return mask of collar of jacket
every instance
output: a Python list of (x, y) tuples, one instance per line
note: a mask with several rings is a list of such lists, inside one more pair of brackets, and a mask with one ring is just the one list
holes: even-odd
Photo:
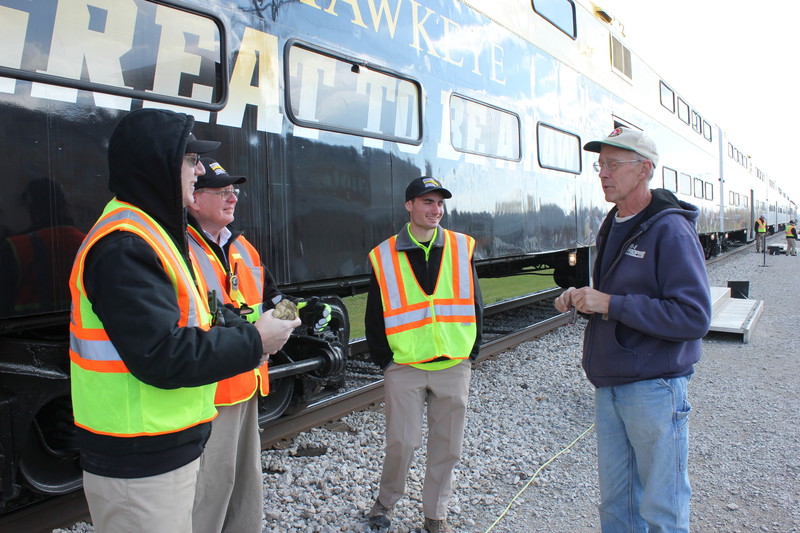
[[(411, 238), (409, 234), (409, 225), (408, 222), (397, 235), (397, 238), (395, 246), (397, 251), (410, 251), (418, 249), (419, 247)], [(439, 227), (436, 233), (436, 236), (432, 246), (442, 248), (444, 245), (444, 228)]]

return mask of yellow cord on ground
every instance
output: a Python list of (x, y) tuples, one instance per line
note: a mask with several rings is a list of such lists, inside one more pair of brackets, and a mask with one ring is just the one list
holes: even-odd
[(489, 533), (508, 512), (515, 501), (529, 486), (540, 472), (544, 468), (553, 461), (568, 450), (594, 428), (594, 422), (580, 435), (567, 446), (539, 467), (530, 479), (511, 500), (508, 505), (500, 515), (488, 528), (485, 533)]

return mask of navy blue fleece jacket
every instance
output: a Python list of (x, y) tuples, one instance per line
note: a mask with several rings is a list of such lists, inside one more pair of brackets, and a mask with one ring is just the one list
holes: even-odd
[[(583, 367), (589, 380), (597, 387), (612, 386), (656, 378), (670, 378), (690, 375), (701, 354), (701, 340), (708, 330), (711, 318), (711, 302), (703, 252), (695, 228), (698, 208), (679, 200), (670, 192), (663, 189), (654, 189), (651, 202), (627, 234), (620, 248), (607, 256), (610, 261), (601, 280), (599, 260), (595, 265), (594, 288), (611, 296), (607, 315), (592, 314), (586, 329), (584, 342)], [(609, 213), (601, 227), (597, 240), (597, 258), (603, 258), (606, 239), (617, 210), (615, 206)]]

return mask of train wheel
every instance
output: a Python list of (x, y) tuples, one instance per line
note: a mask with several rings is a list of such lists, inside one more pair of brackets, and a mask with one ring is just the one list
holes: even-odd
[(71, 403), (69, 397), (60, 397), (45, 405), (36, 415), (31, 426), (26, 443), (19, 457), (19, 470), (26, 484), (35, 491), (44, 494), (63, 494), (80, 488), (82, 484), (82, 476), (75, 439), (75, 428), (71, 413)]

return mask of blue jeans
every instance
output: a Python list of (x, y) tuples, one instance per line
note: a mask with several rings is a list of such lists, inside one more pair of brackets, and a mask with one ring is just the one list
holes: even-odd
[(604, 533), (689, 532), (689, 505), (691, 493), (687, 467), (688, 453), (688, 417), (691, 407), (687, 398), (687, 388), (690, 377), (668, 379), (652, 379), (619, 386), (598, 388), (595, 392), (595, 415), (598, 449), (598, 460), (601, 501), (599, 506), (601, 527)]

